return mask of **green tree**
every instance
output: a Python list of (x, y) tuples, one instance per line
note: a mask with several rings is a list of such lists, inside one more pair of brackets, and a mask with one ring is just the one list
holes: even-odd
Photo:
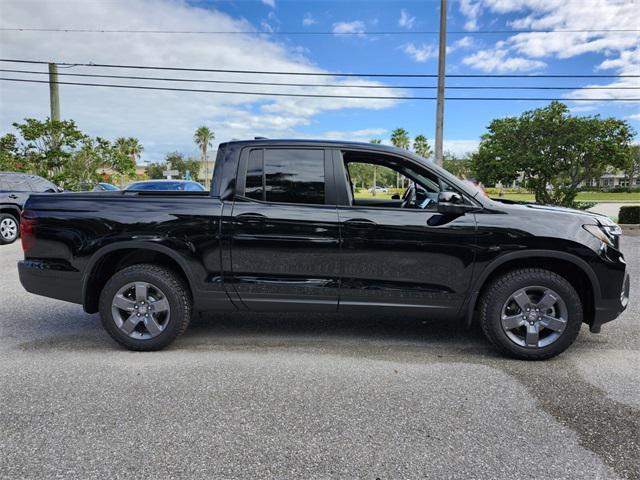
[(624, 171), (628, 187), (630, 189), (634, 187), (634, 181), (640, 174), (640, 145), (633, 145), (631, 148), (631, 153), (625, 162), (623, 169)]
[(18, 148), (26, 169), (55, 180), (64, 177), (63, 172), (66, 163), (71, 157), (74, 150), (83, 139), (84, 135), (76, 126), (73, 120), (52, 121), (48, 118), (44, 121), (31, 118), (26, 118), (23, 123), (12, 123), (23, 139)]
[(631, 156), (631, 142), (635, 133), (627, 122), (612, 118), (601, 118), (597, 116), (570, 116), (567, 106), (559, 102), (553, 102), (546, 107), (525, 112), (520, 117), (510, 117), (492, 120), (487, 133), (482, 136), (479, 150), (472, 158), (473, 168), (482, 182), (489, 184), (498, 182), (509, 183), (522, 176), (525, 186), (533, 191), (537, 203), (573, 206), (580, 183), (598, 177), (609, 167), (622, 169)]
[(212, 146), (215, 138), (215, 133), (205, 126), (200, 126), (196, 131), (194, 135), (194, 141), (200, 149), (201, 153), (201, 161), (203, 162), (204, 166), (205, 177), (207, 181), (209, 176), (208, 172), (207, 155), (208, 148)]
[[(405, 129), (401, 128), (397, 128), (392, 131), (391, 140), (392, 143), (395, 147), (407, 150), (410, 148), (410, 141), (408, 133)], [(401, 183), (400, 178), (400, 174), (396, 172), (396, 187), (399, 188)], [(402, 179), (402, 185), (404, 188), (404, 176)]]
[(165, 159), (165, 163), (170, 163), (173, 169), (177, 170), (182, 178), (185, 178), (187, 170), (191, 173), (193, 177), (197, 176), (200, 164), (197, 159), (189, 158), (185, 158), (184, 155), (178, 152), (174, 152), (167, 154)]
[(142, 145), (137, 138), (131, 137), (120, 137), (115, 140), (114, 146), (118, 150), (129, 157), (135, 169), (135, 166), (140, 158), (142, 153), (144, 149)]
[(126, 139), (127, 149), (123, 148), (122, 142), (117, 146), (102, 137), (91, 138), (80, 131), (72, 120), (54, 121), (47, 119), (43, 121), (27, 117), (23, 123), (13, 123), (21, 138), (10, 133), (0, 139), (0, 168), (16, 171), (26, 171), (39, 174), (67, 188), (75, 189), (83, 182), (93, 182), (99, 179), (98, 169), (110, 169), (109, 175), (132, 176), (135, 172), (135, 160), (142, 149), (136, 139)]
[(392, 131), (391, 140), (392, 144), (398, 148), (401, 148), (407, 150), (410, 148), (410, 141), (408, 133), (405, 129), (401, 128), (397, 128)]
[[(377, 191), (376, 193), (377, 181), (377, 165), (373, 164), (372, 167), (372, 195), (376, 197)], [(381, 139), (374, 138), (369, 141), (369, 143), (374, 144), (381, 144)]]
[(162, 163), (152, 163), (147, 166), (146, 172), (147, 176), (151, 179), (160, 179), (164, 178), (163, 172), (166, 170), (166, 166)]
[(160, 179), (164, 178), (164, 173), (170, 164), (172, 170), (176, 170), (179, 172), (179, 176), (184, 179), (186, 176), (186, 172), (189, 171), (192, 175), (196, 174), (199, 168), (200, 164), (199, 160), (191, 158), (186, 158), (183, 154), (176, 151), (167, 154), (164, 161), (160, 163), (151, 163), (147, 168), (147, 176), (152, 179)]
[(443, 157), (443, 167), (448, 171), (454, 175), (460, 178), (468, 178), (472, 175), (471, 170), (471, 162), (469, 154), (468, 156), (459, 159), (456, 155), (451, 152), (445, 151)]
[(427, 139), (424, 135), (417, 135), (414, 140), (413, 144), (413, 148), (416, 154), (426, 159), (432, 156), (432, 151)]
[(27, 166), (19, 154), (18, 147), (18, 139), (14, 134), (8, 133), (0, 138), (0, 171), (27, 171), (28, 165)]

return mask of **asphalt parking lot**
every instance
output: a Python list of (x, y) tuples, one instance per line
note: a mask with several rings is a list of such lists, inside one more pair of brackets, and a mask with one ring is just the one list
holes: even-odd
[(2, 478), (418, 478), (474, 478), (501, 479), (558, 478), (639, 479), (640, 473), (640, 237), (622, 238), (632, 277), (632, 305), (619, 320), (604, 326), (601, 335), (591, 335), (585, 325), (574, 347), (556, 359), (531, 364), (497, 356), (476, 328), (469, 331), (421, 318), (271, 315), (228, 314), (200, 319), (168, 351), (134, 354), (118, 347), (102, 329), (97, 315), (86, 315), (79, 306), (27, 294), (20, 286), (15, 265), (21, 254), (19, 243), (0, 247), (0, 471)]

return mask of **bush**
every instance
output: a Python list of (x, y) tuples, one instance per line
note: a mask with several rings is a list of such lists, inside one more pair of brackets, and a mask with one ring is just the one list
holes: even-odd
[(618, 223), (623, 224), (640, 224), (640, 206), (622, 206), (619, 211)]
[(587, 210), (597, 205), (597, 202), (581, 201), (583, 202), (574, 202), (574, 203), (573, 207), (577, 209), (583, 210)]

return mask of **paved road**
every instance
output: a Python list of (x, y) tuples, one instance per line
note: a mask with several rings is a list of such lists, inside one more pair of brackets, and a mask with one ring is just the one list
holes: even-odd
[(612, 218), (617, 219), (619, 215), (619, 211), (622, 206), (627, 206), (640, 205), (640, 194), (638, 194), (638, 201), (618, 202), (601, 202), (597, 203), (594, 207), (590, 208), (589, 211), (606, 215)]
[(168, 351), (152, 353), (133, 353), (118, 348), (100, 327), (98, 316), (83, 314), (81, 307), (27, 294), (19, 286), (15, 264), (21, 253), (18, 244), (0, 247), (0, 473), (3, 478), (381, 478), (489, 478), (493, 479), (640, 478), (640, 289), (640, 237), (623, 239), (633, 277), (633, 303), (621, 319), (604, 327), (601, 335), (590, 335), (585, 327), (575, 345), (559, 358), (538, 364), (503, 359), (492, 352), (477, 330), (461, 331), (449, 325), (416, 318), (272, 315), (227, 315), (200, 320)]

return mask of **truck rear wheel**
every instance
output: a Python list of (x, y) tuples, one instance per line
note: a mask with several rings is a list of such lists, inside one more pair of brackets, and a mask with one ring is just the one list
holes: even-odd
[(563, 352), (574, 342), (580, 330), (583, 318), (583, 312), (580, 298), (573, 286), (564, 278), (548, 270), (531, 268), (510, 271), (496, 279), (486, 289), (480, 302), (480, 320), (485, 336), (502, 351), (515, 358), (527, 360), (541, 360), (550, 358)]
[(103, 288), (100, 297), (99, 309), (103, 325), (112, 338), (122, 345), (132, 350), (145, 351), (159, 350), (167, 346), (187, 329), (191, 317), (192, 303), (188, 288), (182, 278), (173, 271), (167, 268), (149, 264), (138, 264), (120, 270), (111, 277)]

